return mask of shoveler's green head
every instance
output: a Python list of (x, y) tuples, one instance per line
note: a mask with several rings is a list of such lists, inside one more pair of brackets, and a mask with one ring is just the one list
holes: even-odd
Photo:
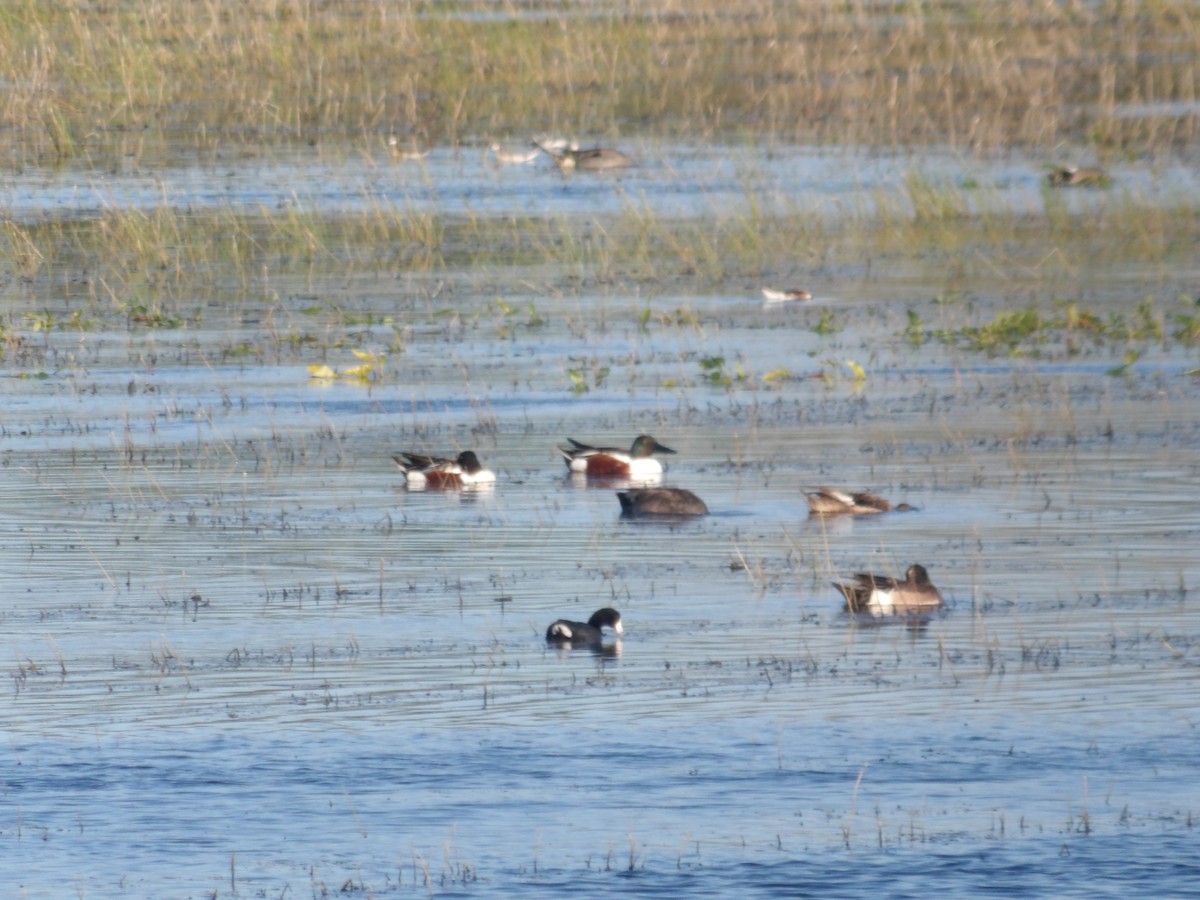
[(673, 454), (677, 453), (672, 449), (660, 444), (651, 436), (643, 434), (637, 437), (634, 441), (631, 448), (631, 456), (635, 458), (641, 458), (648, 457), (656, 453)]

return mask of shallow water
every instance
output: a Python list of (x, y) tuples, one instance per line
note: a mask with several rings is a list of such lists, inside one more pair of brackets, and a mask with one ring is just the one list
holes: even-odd
[[(242, 365), (217, 364), (230, 341), (262, 346), (275, 308), (218, 310), (181, 332), (29, 334), (43, 379), (6, 360), (0, 462), (5, 489), (0, 556), (10, 584), (1, 618), (12, 689), (4, 707), (0, 880), (13, 896), (448, 895), (700, 895), (1012, 893), (1068, 895), (1187, 894), (1195, 885), (1197, 578), (1200, 423), (1189, 348), (1168, 343), (1114, 378), (1123, 347), (1034, 359), (994, 358), (900, 338), (910, 308), (935, 327), (952, 327), (962, 310), (937, 304), (938, 261), (908, 260), (795, 306), (765, 307), (755, 295), (646, 297), (598, 286), (552, 304), (535, 292), (543, 325), (497, 328), (493, 289), (473, 286), (504, 273), (457, 273), (449, 288), (462, 318), (447, 325), (438, 297), (404, 295), (413, 320), (392, 379), (377, 386), (311, 381), (303, 354), (254, 353)], [(366, 200), (503, 214), (618, 211), (639, 194), (674, 215), (703, 215), (752, 163), (788, 206), (836, 167), (826, 157), (728, 150), (731, 169), (695, 190), (687, 154), (619, 179), (565, 180), (541, 167), (501, 171), (437, 155), (412, 169), (278, 160), (278, 184), (254, 166), (158, 175), (166, 189), (113, 178), (103, 188), (122, 203), (276, 204), (294, 183), (325, 185), (302, 200), (329, 211)], [(613, 487), (572, 482), (552, 446), (567, 437), (621, 443), (646, 430), (676, 450), (664, 482), (695, 489), (714, 514), (687, 524), (621, 521)], [(859, 570), (897, 571), (924, 562), (949, 606), (922, 629), (848, 622), (831, 582)], [(471, 446), (500, 474), (494, 490), (465, 493), (406, 492), (389, 456), (401, 448), (445, 454)], [(616, 605), (628, 628), (618, 655), (548, 650), (541, 637), (549, 620)], [(874, 490), (920, 511), (852, 521), (808, 519), (801, 489), (826, 483)], [(107, 201), (55, 175), (6, 198), (15, 211), (84, 215)], [(1128, 309), (1164, 276), (1123, 268), (1087, 275), (1098, 308)], [(1020, 162), (991, 176), (1009, 203), (1035, 202), (1043, 173)], [(640, 312), (687, 304), (704, 325), (640, 328)], [(729, 387), (704, 383), (698, 360), (720, 355), (751, 373)], [(566, 372), (583, 360), (608, 375), (575, 396)], [(836, 376), (764, 383), (760, 375), (779, 367)], [(824, 336), (812, 329), (825, 309), (835, 309), (844, 329)], [(880, 184), (920, 162), (879, 160)], [(1002, 306), (1004, 292), (980, 284), (977, 307)], [(864, 184), (825, 187), (827, 210)], [(1113, 194), (1069, 194), (1070, 204), (1120, 202)], [(516, 307), (529, 287), (515, 277), (503, 292)], [(847, 358), (868, 368), (861, 386), (844, 375)], [(283, 292), (285, 308), (310, 305), (304, 292)], [(12, 287), (13, 309), (38, 308)]]

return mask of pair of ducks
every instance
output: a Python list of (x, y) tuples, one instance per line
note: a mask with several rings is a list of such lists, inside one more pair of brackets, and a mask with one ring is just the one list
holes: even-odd
[[(877, 617), (930, 615), (940, 609), (944, 603), (941, 593), (931, 582), (924, 565), (914, 564), (909, 566), (903, 579), (869, 573), (856, 573), (853, 584), (833, 583), (845, 598), (847, 612)], [(849, 492), (822, 486), (806, 494), (810, 514), (818, 516), (855, 515), (873, 515), (881, 513), (915, 511), (908, 503), (893, 504), (884, 498), (869, 492)]]
[[(913, 564), (908, 569), (904, 579), (867, 573), (857, 573), (853, 584), (833, 583), (845, 597), (847, 612), (869, 615), (876, 618), (897, 616), (914, 617), (931, 615), (942, 607), (943, 599), (937, 588), (931, 583), (926, 569), (921, 564)], [(547, 628), (545, 638), (548, 643), (567, 648), (601, 646), (605, 639), (605, 629), (610, 629), (619, 637), (624, 631), (620, 613), (612, 608), (607, 607), (596, 611), (586, 623), (559, 618)]]
[(600, 171), (631, 167), (636, 164), (630, 157), (620, 151), (607, 148), (580, 149), (577, 143), (559, 140), (555, 141), (533, 137), (532, 142), (535, 149), (531, 151), (511, 152), (503, 150), (498, 143), (492, 143), (490, 147), (499, 165), (515, 165), (533, 162), (541, 152), (549, 155), (564, 172), (573, 170), (588, 171)]
[[(584, 474), (592, 478), (607, 478), (650, 482), (663, 474), (663, 467), (653, 454), (675, 454), (674, 450), (661, 444), (648, 434), (637, 437), (628, 451), (610, 447), (596, 447), (568, 438), (569, 446), (556, 447), (571, 472)], [(408, 452), (394, 455), (394, 460), (412, 489), (450, 489), (488, 485), (495, 482), (495, 474), (483, 467), (475, 453), (468, 450), (451, 459)], [(662, 516), (671, 517), (701, 516), (709, 513), (706, 504), (693, 492), (679, 488), (650, 487), (618, 492), (623, 514), (630, 517)]]
[[(868, 573), (855, 574), (853, 584), (833, 583), (845, 598), (847, 612), (878, 618), (893, 617), (917, 618), (932, 615), (944, 605), (941, 593), (931, 582), (924, 566), (915, 563), (908, 568), (904, 579)], [(567, 648), (581, 647), (594, 648), (601, 646), (606, 638), (605, 629), (611, 629), (618, 637), (624, 633), (620, 612), (608, 607), (596, 611), (586, 623), (559, 618), (547, 628), (545, 638), (548, 643)]]

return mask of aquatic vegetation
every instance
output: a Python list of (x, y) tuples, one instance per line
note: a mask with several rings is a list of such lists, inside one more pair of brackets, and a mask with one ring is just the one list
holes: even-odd
[(703, 380), (713, 385), (730, 386), (736, 382), (746, 381), (747, 376), (740, 362), (734, 366), (733, 371), (729, 371), (726, 367), (726, 359), (721, 356), (705, 357), (699, 361)]
[[(1128, 344), (1161, 345), (1167, 332), (1164, 317), (1157, 312), (1152, 298), (1144, 298), (1130, 315), (1112, 311), (1105, 316), (1072, 303), (1060, 302), (1056, 315), (1045, 315), (1035, 306), (998, 312), (991, 321), (976, 325), (965, 325), (955, 329), (939, 329), (932, 333), (934, 338), (970, 351), (989, 353), (1005, 351), (1013, 355), (1042, 351), (1057, 340), (1061, 349), (1070, 354), (1081, 351), (1075, 337), (1086, 336), (1095, 344), (1124, 345)], [(1189, 344), (1188, 314), (1176, 314), (1175, 319), (1182, 327), (1171, 334), (1176, 339)], [(1120, 370), (1125, 371), (1135, 360), (1127, 357)], [(911, 325), (903, 334), (910, 336)]]
[(827, 309), (822, 311), (818, 322), (813, 326), (812, 330), (817, 334), (822, 336), (835, 334), (841, 330), (832, 310)]
[(1129, 374), (1134, 366), (1141, 357), (1141, 353), (1135, 350), (1131, 350), (1126, 352), (1120, 365), (1107, 370), (1107, 374), (1111, 376), (1124, 376)]
[(1170, 333), (1175, 340), (1192, 345), (1200, 344), (1200, 315), (1183, 313), (1179, 313), (1173, 317), (1177, 327)]
[(990, 351), (1002, 346), (1014, 351), (1023, 341), (1039, 334), (1043, 324), (1042, 320), (1037, 310), (1032, 307), (1024, 310), (1001, 312), (991, 322), (978, 326), (965, 326), (955, 335), (942, 335), (948, 338), (957, 338), (963, 341), (968, 349), (979, 351)]
[(307, 367), (311, 379), (322, 381), (330, 381), (338, 379), (366, 384), (376, 384), (384, 380), (386, 375), (385, 365), (386, 361), (386, 353), (359, 350), (355, 349), (351, 352), (360, 360), (360, 364), (339, 371), (326, 364), (312, 364)]
[(906, 311), (907, 321), (907, 327), (903, 333), (905, 338), (910, 345), (914, 347), (919, 347), (925, 343), (926, 339), (926, 335), (920, 315), (914, 310), (910, 309)]
[(596, 357), (569, 357), (567, 362), (576, 364), (567, 368), (566, 372), (570, 381), (572, 393), (577, 395), (585, 393), (594, 387), (598, 389), (604, 386), (610, 374), (611, 367), (601, 363)]

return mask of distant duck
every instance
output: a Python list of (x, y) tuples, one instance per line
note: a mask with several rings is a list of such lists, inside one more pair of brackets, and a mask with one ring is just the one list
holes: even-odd
[(879, 617), (894, 615), (900, 616), (926, 614), (934, 612), (941, 608), (944, 602), (940, 591), (931, 583), (926, 569), (921, 564), (913, 564), (907, 570), (905, 579), (899, 580), (888, 576), (860, 573), (853, 575), (856, 583), (852, 585), (833, 583), (846, 599), (846, 611), (853, 613), (864, 613)]
[(660, 444), (650, 435), (641, 435), (634, 440), (629, 451), (608, 447), (596, 447), (568, 438), (571, 447), (557, 446), (557, 450), (563, 456), (571, 472), (584, 473), (592, 477), (623, 478), (633, 480), (645, 480), (660, 477), (663, 471), (662, 464), (651, 456), (656, 453), (665, 454), (676, 454), (674, 450)]
[(552, 149), (549, 144), (545, 144), (535, 139), (534, 142), (537, 147), (552, 157), (562, 171), (578, 170), (583, 171), (598, 171), (630, 167), (636, 165), (632, 159), (620, 151), (606, 148), (578, 149), (565, 148), (560, 150)]
[(388, 138), (389, 151), (393, 162), (417, 160), (424, 158), (430, 154), (430, 150), (421, 151), (416, 149), (415, 145), (407, 149), (401, 147), (398, 138), (393, 135)]
[(707, 515), (709, 511), (705, 503), (692, 491), (676, 488), (656, 487), (617, 493), (622, 509), (622, 515), (629, 517), (686, 517)]
[(892, 511), (912, 511), (916, 509), (906, 503), (894, 505), (880, 496), (866, 492), (849, 492), (827, 487), (819, 487), (805, 494), (810, 513), (817, 515), (839, 515), (844, 514), (855, 515), (874, 514)]
[(1048, 176), (1049, 183), (1053, 186), (1059, 187), (1072, 186), (1107, 186), (1111, 180), (1107, 172), (1102, 169), (1095, 168), (1078, 167), (1071, 165), (1053, 170)]
[(812, 294), (806, 290), (798, 289), (790, 289), (780, 290), (764, 287), (761, 291), (766, 301), (770, 303), (797, 301), (806, 301), (812, 299)]
[(503, 150), (498, 143), (491, 143), (490, 148), (494, 154), (497, 164), (502, 166), (507, 165), (517, 165), (531, 163), (540, 155), (541, 151), (537, 148), (526, 151), (514, 152)]
[(605, 638), (604, 629), (609, 628), (618, 636), (624, 633), (620, 613), (614, 609), (605, 607), (595, 612), (586, 623), (562, 619), (557, 620), (548, 627), (546, 633), (546, 642), (562, 646), (596, 646), (601, 644)]
[(578, 151), (580, 148), (577, 141), (559, 137), (535, 136), (530, 141), (536, 146), (544, 150), (560, 153), (564, 151)]
[(431, 488), (438, 489), (469, 487), (494, 484), (496, 474), (484, 468), (474, 452), (468, 450), (461, 453), (454, 459), (441, 458), (413, 453), (398, 453), (393, 456), (394, 461), (405, 477), (406, 483), (410, 488), (417, 489)]

